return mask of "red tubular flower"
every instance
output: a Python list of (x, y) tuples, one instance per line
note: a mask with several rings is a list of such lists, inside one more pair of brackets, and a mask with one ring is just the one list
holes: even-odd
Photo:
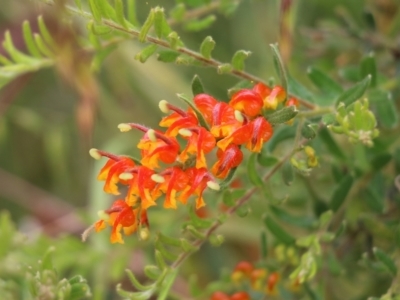
[(246, 146), (250, 151), (255, 152), (260, 152), (263, 144), (264, 143), (266, 142), (272, 137), (273, 131), (272, 125), (263, 117), (258, 117), (258, 118), (252, 121), (252, 129), (251, 138), (247, 141)]
[(274, 272), (270, 274), (267, 281), (266, 293), (269, 295), (276, 295), (278, 291), (277, 289), (277, 285), (279, 281), (280, 277), (279, 273), (275, 272)]
[(183, 128), (194, 127), (198, 125), (198, 121), (196, 116), (193, 110), (190, 107), (187, 112), (184, 111), (175, 106), (172, 105), (165, 101), (166, 102), (160, 102), (160, 108), (162, 105), (163, 111), (173, 110), (174, 112), (168, 116), (163, 118), (159, 124), (162, 127), (168, 127), (167, 132), (166, 130), (165, 135), (170, 136), (175, 136), (178, 134), (179, 130)]
[(228, 173), (231, 169), (236, 167), (242, 162), (243, 158), (243, 154), (239, 148), (235, 144), (231, 144), (223, 151), (220, 149), (218, 149), (217, 154), (218, 160), (214, 165), (211, 170), (211, 171), (216, 177), (221, 178), (225, 178), (228, 174)]
[(223, 102), (218, 102), (215, 106), (213, 110), (211, 127), (210, 132), (217, 138), (224, 138), (233, 132), (233, 131), (242, 126), (242, 122), (238, 121), (235, 116), (235, 111), (232, 107), (227, 104)]
[(271, 92), (272, 91), (270, 87), (267, 86), (262, 83), (258, 83), (253, 87), (253, 91), (257, 92), (261, 97), (263, 100), (267, 97), (268, 97)]
[(176, 202), (176, 196), (177, 192), (181, 191), (187, 186), (188, 182), (188, 178), (185, 172), (181, 169), (177, 167), (171, 167), (164, 170), (160, 175), (164, 178), (164, 182), (158, 184), (153, 191), (153, 195), (157, 196), (164, 192), (165, 196), (164, 208), (172, 208), (177, 209)]
[(181, 153), (179, 157), (181, 162), (185, 162), (188, 158), (190, 154), (196, 154), (196, 168), (206, 168), (207, 166), (206, 162), (205, 155), (213, 150), (215, 146), (215, 139), (213, 135), (203, 127), (197, 127), (195, 128), (186, 128), (184, 132), (181, 132), (185, 138), (186, 134), (190, 135), (185, 149)]
[(118, 188), (117, 183), (127, 184), (127, 182), (123, 180), (120, 180), (119, 175), (127, 169), (131, 168), (135, 166), (135, 162), (131, 159), (127, 157), (115, 155), (104, 151), (95, 149), (91, 149), (90, 152), (91, 156), (96, 159), (100, 159), (101, 157), (105, 157), (109, 158), (105, 165), (100, 171), (97, 177), (97, 179), (101, 181), (105, 181), (104, 192), (116, 195), (120, 194)]
[(250, 117), (254, 117), (260, 114), (261, 110), (263, 106), (263, 100), (260, 95), (260, 94), (255, 91), (247, 89), (243, 89), (234, 94), (231, 99), (229, 103), (230, 106), (239, 111)]
[(299, 107), (300, 105), (300, 103), (298, 99), (294, 97), (291, 97), (286, 101), (285, 106), (294, 106)]
[(124, 179), (129, 180), (129, 187), (127, 196), (126, 201), (129, 205), (133, 206), (138, 202), (138, 198), (140, 198), (141, 208), (146, 210), (150, 206), (156, 205), (155, 201), (156, 199), (155, 195), (152, 195), (151, 192), (154, 188), (156, 186), (156, 182), (151, 177), (156, 173), (149, 168), (145, 166), (136, 166), (136, 167), (126, 170), (127, 171), (120, 176)]
[(268, 87), (261, 83), (257, 83), (253, 88), (253, 91), (257, 92), (262, 98), (263, 100), (263, 107), (267, 109), (270, 109), (275, 110), (280, 102), (281, 102), (285, 99), (286, 95), (286, 91), (282, 87), (278, 85), (276, 86), (272, 89)]
[(251, 299), (248, 293), (247, 293), (243, 291), (239, 292), (234, 293), (236, 294), (231, 295), (230, 300), (249, 300)]
[(187, 203), (189, 197), (194, 194), (197, 195), (196, 204), (196, 209), (197, 209), (205, 205), (204, 199), (203, 199), (202, 195), (204, 191), (207, 186), (217, 190), (219, 189), (219, 185), (214, 181), (211, 175), (206, 168), (196, 169), (198, 168), (188, 168), (185, 172), (189, 179), (188, 184), (178, 198), (183, 204)]
[(219, 141), (218, 140), (217, 147), (224, 151), (230, 144), (241, 145), (246, 143), (252, 138), (253, 126), (253, 122), (249, 123), (247, 123), (243, 125), (242, 126), (232, 130), (232, 132), (227, 136)]
[(112, 226), (112, 230), (110, 239), (111, 243), (124, 243), (120, 230), (123, 229), (125, 235), (129, 235), (136, 231), (138, 226), (137, 215), (137, 210), (132, 209), (125, 201), (121, 200), (116, 200), (113, 204), (110, 209), (103, 212), (108, 215), (109, 218), (106, 220), (100, 220), (95, 223), (95, 228), (96, 232), (103, 230), (107, 225)]
[(204, 94), (199, 94), (194, 97), (193, 101), (198, 109), (202, 114), (208, 124), (212, 125), (213, 114), (213, 110), (216, 104), (219, 103), (216, 99), (209, 95), (202, 93)]

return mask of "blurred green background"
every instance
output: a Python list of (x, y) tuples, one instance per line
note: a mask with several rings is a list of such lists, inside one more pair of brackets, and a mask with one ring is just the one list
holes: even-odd
[[(2, 0), (0, 14), (0, 36), (9, 29), (17, 48), (24, 49), (21, 27), (23, 20), (30, 20), (35, 28), (36, 19), (41, 13), (50, 29), (54, 29), (66, 45), (73, 45), (74, 57), (79, 59), (66, 59), (54, 68), (45, 69), (21, 76), (0, 90), (0, 209), (9, 211), (18, 228), (33, 238), (40, 231), (51, 237), (74, 236), (63, 244), (60, 238), (58, 247), (73, 254), (74, 262), (85, 262), (84, 252), (87, 246), (79, 243), (79, 235), (96, 217), (97, 210), (106, 208), (113, 198), (102, 193), (102, 185), (94, 179), (103, 162), (93, 162), (87, 151), (93, 147), (117, 153), (136, 155), (135, 145), (140, 135), (134, 132), (121, 134), (116, 126), (122, 122), (134, 122), (156, 127), (161, 115), (156, 104), (162, 99), (178, 104), (176, 93), (190, 94), (190, 83), (194, 74), (198, 74), (202, 80), (207, 92), (222, 100), (228, 100), (227, 89), (237, 83), (239, 79), (226, 75), (218, 75), (214, 69), (160, 63), (154, 57), (144, 64), (134, 60), (134, 55), (144, 47), (135, 40), (120, 43), (96, 72), (88, 75), (83, 85), (77, 84), (76, 70), (90, 58), (90, 53), (83, 55), (80, 37), (86, 35), (85, 20), (75, 17), (68, 20), (53, 7), (48, 7), (36, 1), (24, 1)], [(197, 49), (206, 36), (211, 35), (217, 43), (213, 56), (220, 61), (227, 61), (239, 48), (253, 52), (246, 62), (246, 71), (267, 80), (275, 75), (269, 44), (279, 42), (288, 71), (299, 81), (313, 89), (305, 75), (308, 65), (317, 66), (336, 79), (346, 84), (357, 77), (354, 72), (361, 57), (372, 51), (376, 53), (379, 71), (389, 78), (399, 76), (400, 66), (399, 37), (400, 19), (399, 0), (339, 0), (333, 1), (297, 0), (242, 0), (232, 15), (228, 17), (217, 12), (217, 21), (208, 29), (198, 32), (188, 32), (179, 24), (173, 26), (189, 49)], [(95, 279), (98, 298), (113, 299), (114, 282), (120, 279), (124, 268), (129, 267), (140, 273), (143, 265), (152, 256), (145, 251), (151, 248), (150, 244), (137, 246), (135, 238), (127, 239), (128, 245), (136, 245), (133, 252), (130, 247), (109, 245), (107, 233), (91, 238), (91, 245), (100, 252), (78, 267), (72, 262), (59, 263), (59, 269), (68, 272), (75, 269), (95, 277), (105, 270), (108, 278)], [(231, 267), (245, 254), (249, 261), (258, 258), (259, 213), (255, 213), (243, 221), (232, 220), (221, 229), (228, 242), (221, 250), (212, 250), (207, 246), (195, 255), (188, 272), (196, 270), (203, 283), (218, 277), (220, 266)], [(165, 231), (173, 234), (179, 231), (174, 223), (178, 217), (183, 220), (184, 213), (154, 209), (150, 214), (151, 227), (156, 231), (161, 225)], [(143, 22), (150, 8), (159, 5), (169, 10), (176, 4), (171, 0), (146, 1), (138, 0), (138, 19)], [(183, 294), (187, 293), (185, 278), (180, 278), (179, 283)], [(303, 188), (297, 187), (301, 199)], [(53, 244), (48, 239), (45, 245)]]

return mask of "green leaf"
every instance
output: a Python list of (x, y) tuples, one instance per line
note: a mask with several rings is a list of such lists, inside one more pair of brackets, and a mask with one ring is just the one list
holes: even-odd
[(179, 22), (180, 22), (183, 20), (186, 10), (184, 3), (178, 3), (176, 6), (169, 11), (169, 15), (174, 19)]
[[(278, 44), (270, 44), (271, 49), (272, 49), (274, 65), (278, 75), (279, 75), (280, 81), (283, 88), (286, 91), (288, 90), (288, 83), (286, 70), (285, 70), (282, 58), (281, 57), (279, 49)], [(287, 93), (286, 93), (286, 97), (287, 97)]]
[(393, 259), (388, 256), (385, 252), (376, 247), (374, 247), (373, 250), (375, 257), (382, 263), (383, 263), (393, 276), (396, 276), (397, 272), (397, 268), (395, 263)]
[(266, 117), (267, 119), (272, 125), (276, 125), (284, 123), (292, 119), (297, 115), (298, 111), (296, 107), (297, 106), (292, 105), (290, 106), (284, 107), (281, 109), (271, 114)]
[(354, 102), (362, 97), (368, 88), (371, 80), (371, 76), (369, 74), (367, 77), (347, 90), (338, 97), (335, 102), (337, 106), (340, 102), (342, 102), (347, 106), (348, 106)]
[(375, 57), (373, 53), (370, 53), (361, 60), (360, 67), (360, 78), (366, 78), (369, 74), (371, 77), (371, 84), (370, 82), (371, 87), (376, 87), (377, 83), (377, 70)]
[(167, 22), (165, 17), (164, 10), (164, 9), (157, 6), (154, 10), (154, 26), (156, 34), (158, 38), (167, 37), (171, 32), (172, 31)]
[(47, 57), (52, 57), (53, 55), (52, 51), (48, 48), (39, 34), (34, 34), (34, 39), (37, 46), (37, 47), (42, 54)]
[(249, 179), (252, 184), (259, 187), (263, 185), (263, 182), (261, 178), (258, 174), (256, 168), (256, 163), (257, 155), (256, 153), (252, 153), (249, 158), (247, 166), (247, 174)]
[(270, 206), (270, 209), (273, 214), (280, 220), (285, 222), (289, 224), (305, 228), (311, 228), (314, 224), (315, 220), (312, 218), (304, 215), (298, 215), (298, 216), (290, 214), (286, 211), (276, 206)]
[(382, 127), (389, 128), (395, 128), (398, 124), (398, 113), (396, 107), (392, 98), (391, 93), (386, 92), (377, 90), (367, 96), (371, 103), (376, 109), (376, 115), (379, 123)]
[(204, 93), (204, 90), (203, 85), (198, 75), (195, 75), (193, 78), (191, 86), (192, 90), (192, 92), (193, 96)]
[(129, 279), (131, 283), (137, 290), (141, 291), (145, 291), (151, 289), (151, 285), (147, 286), (142, 285), (136, 278), (134, 274), (128, 269), (126, 269), (125, 272), (126, 272)]
[(167, 265), (162, 254), (159, 250), (156, 249), (155, 252), (155, 257), (157, 265), (160, 269), (161, 270), (165, 270), (163, 269), (167, 268)]
[(183, 45), (182, 41), (180, 39), (179, 35), (174, 31), (167, 36), (167, 38), (168, 40), (172, 49), (178, 49), (178, 47)]
[(165, 244), (171, 246), (180, 247), (181, 243), (181, 242), (178, 238), (174, 238), (164, 235), (163, 233), (159, 232), (157, 236), (160, 241)]
[(97, 6), (101, 16), (107, 19), (116, 20), (116, 14), (113, 7), (112, 7), (108, 1), (109, 0), (96, 0), (94, 4), (95, 5)]
[(53, 258), (52, 256), (55, 250), (55, 248), (54, 247), (50, 247), (46, 252), (43, 257), (40, 266), (40, 270), (43, 271), (48, 270), (52, 270), (54, 269), (53, 264)]
[(330, 208), (335, 212), (338, 210), (345, 200), (352, 186), (354, 180), (352, 176), (349, 174), (345, 175), (336, 187), (332, 195), (329, 204), (330, 202)]
[(219, 65), (217, 68), (218, 75), (219, 74), (226, 74), (231, 73), (233, 69), (232, 65), (228, 63), (226, 63)]
[(267, 146), (267, 148), (268, 152), (272, 153), (274, 150), (279, 144), (281, 142), (285, 140), (293, 138), (296, 134), (296, 130), (295, 126), (282, 126), (275, 129), (274, 128), (274, 133), (272, 137), (268, 142), (266, 146)]
[(271, 217), (267, 216), (264, 219), (264, 223), (271, 233), (280, 241), (285, 244), (290, 245), (295, 243), (295, 238), (288, 233), (274, 221)]
[(89, 0), (89, 7), (96, 22), (101, 22), (102, 20), (102, 16), (100, 8), (96, 5), (97, 0)]
[(288, 161), (287, 161), (283, 164), (282, 171), (282, 178), (285, 184), (289, 186), (293, 183), (294, 177), (294, 172), (292, 164)]
[(109, 47), (105, 47), (97, 51), (92, 60), (91, 67), (92, 70), (95, 71), (99, 71), (104, 61), (111, 52), (117, 48), (117, 45), (110, 45)]
[(267, 236), (265, 231), (262, 231), (260, 235), (260, 244), (261, 252), (260, 250), (261, 255), (261, 259), (266, 259), (268, 255), (268, 249)]
[(323, 72), (315, 68), (310, 67), (307, 71), (308, 76), (317, 88), (323, 93), (323, 97), (317, 103), (321, 105), (330, 105), (334, 103), (335, 98), (339, 95), (343, 93), (343, 90), (341, 86)]
[(163, 51), (159, 51), (157, 55), (157, 60), (168, 63), (170, 62), (174, 62), (176, 59), (180, 54), (181, 53), (171, 50), (165, 50)]
[(46, 26), (44, 21), (43, 16), (39, 16), (38, 19), (39, 31), (41, 36), (47, 45), (51, 47), (52, 49), (56, 49), (57, 47), (56, 43), (52, 37)]
[(301, 133), (304, 138), (309, 139), (314, 139), (316, 136), (316, 129), (318, 128), (318, 124), (310, 124), (304, 123), (301, 129)]
[(154, 23), (154, 9), (151, 9), (149, 14), (144, 23), (140, 31), (139, 36), (138, 38), (140, 42), (145, 42), (146, 40), (147, 35)]
[(382, 172), (377, 172), (374, 176), (369, 183), (367, 188), (363, 191), (362, 196), (363, 194), (363, 199), (368, 206), (374, 211), (378, 213), (382, 213), (384, 211), (385, 201), (385, 181), (384, 176), (380, 173)]
[(266, 154), (265, 151), (263, 151), (257, 155), (257, 161), (261, 166), (266, 167), (270, 167), (274, 165), (279, 162), (279, 159), (274, 156)]
[(11, 35), (8, 29), (5, 33), (5, 38), (2, 44), (4, 49), (5, 49), (10, 56), (13, 61), (17, 63), (26, 64), (32, 64), (38, 61), (38, 58), (35, 58), (28, 56), (16, 49), (13, 43)]
[(212, 14), (211, 14), (199, 20), (197, 19), (189, 21), (183, 25), (185, 30), (197, 32), (202, 30), (206, 29), (212, 25), (216, 19), (216, 16)]
[(251, 52), (250, 51), (240, 50), (234, 54), (232, 58), (231, 63), (234, 69), (241, 71), (245, 70), (244, 69), (244, 60), (250, 56), (251, 54)]
[(74, 0), (75, 4), (78, 8), (80, 10), (82, 10), (82, 5), (81, 0)]
[(210, 59), (211, 57), (211, 53), (213, 50), (215, 46), (215, 42), (211, 36), (207, 36), (202, 42), (200, 47), (200, 51), (201, 55), (207, 59)]
[(115, 13), (117, 22), (126, 29), (128, 28), (128, 24), (127, 24), (124, 13), (124, 5), (122, 0), (114, 0), (115, 2)]
[(178, 269), (171, 269), (167, 274), (165, 279), (163, 281), (161, 286), (159, 290), (159, 294), (158, 295), (157, 300), (164, 300), (168, 299), (169, 294), (169, 290), (170, 290), (174, 282), (176, 277), (178, 274)]
[(136, 0), (128, 0), (126, 1), (127, 5), (127, 14), (129, 22), (136, 27), (139, 24), (137, 20), (136, 13)]
[(305, 87), (300, 83), (293, 78), (289, 73), (288, 76), (288, 88), (289, 94), (301, 99), (305, 99), (313, 103), (315, 102), (313, 93), (311, 92)]
[(371, 159), (371, 165), (374, 170), (374, 171), (378, 171), (381, 169), (391, 161), (392, 157), (393, 156), (389, 153), (385, 152), (386, 153), (381, 153), (375, 156)]
[(23, 30), (24, 40), (30, 54), (35, 57), (42, 57), (42, 55), (37, 47), (37, 46), (33, 38), (33, 36), (31, 28), (29, 23), (26, 19), (23, 23)]
[(189, 211), (189, 216), (191, 221), (190, 225), (191, 223), (195, 228), (200, 229), (204, 229), (208, 228), (213, 224), (213, 220), (209, 219), (202, 218), (198, 217), (196, 213), (194, 208), (190, 208)]
[(144, 48), (143, 50), (136, 54), (134, 58), (142, 63), (145, 63), (147, 60), (149, 58), (155, 53), (158, 47), (156, 44), (151, 44)]
[(328, 151), (335, 157), (340, 160), (345, 160), (346, 158), (345, 154), (344, 153), (340, 147), (338, 146), (336, 142), (332, 137), (329, 131), (325, 128), (324, 128), (319, 132), (319, 136), (325, 145)]

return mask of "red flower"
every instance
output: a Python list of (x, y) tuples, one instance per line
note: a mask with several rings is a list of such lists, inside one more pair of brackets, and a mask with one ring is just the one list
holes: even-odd
[(299, 107), (300, 105), (300, 103), (298, 99), (294, 97), (291, 97), (286, 101), (285, 106), (294, 106)]
[(194, 194), (197, 196), (196, 203), (196, 209), (197, 209), (205, 205), (204, 199), (203, 199), (202, 195), (204, 191), (207, 186), (213, 189), (218, 190), (219, 186), (213, 179), (211, 175), (206, 168), (196, 169), (198, 168), (188, 168), (185, 172), (189, 179), (188, 184), (180, 195), (179, 199), (183, 204), (187, 203), (189, 197)]
[(250, 151), (255, 152), (260, 152), (262, 148), (263, 143), (267, 142), (272, 136), (273, 132), (273, 129), (271, 124), (263, 117), (258, 117), (258, 118), (252, 121), (252, 127), (251, 138), (247, 140), (246, 146)]
[(217, 147), (224, 151), (230, 144), (241, 145), (246, 143), (252, 138), (253, 124), (254, 123), (246, 123), (239, 127), (232, 127), (232, 131), (229, 135), (217, 142)]
[(242, 291), (240, 292), (238, 292), (234, 294), (230, 297), (230, 300), (250, 300), (250, 296), (246, 292)]
[(275, 272), (274, 272), (270, 274), (267, 280), (267, 284), (266, 293), (269, 295), (276, 295), (278, 291), (277, 290), (277, 285), (279, 281), (280, 277), (279, 273)]
[(107, 225), (112, 226), (112, 230), (110, 239), (112, 243), (124, 243), (121, 233), (121, 229), (123, 230), (125, 235), (129, 235), (136, 231), (138, 226), (137, 214), (137, 210), (132, 209), (125, 201), (121, 200), (116, 200), (111, 207), (111, 208), (103, 212), (108, 216), (108, 218), (99, 220), (95, 224), (95, 228), (96, 232), (103, 230)]
[(215, 292), (211, 295), (210, 300), (230, 300), (230, 297), (225, 293), (218, 291)]
[(194, 97), (193, 101), (198, 109), (202, 114), (208, 124), (212, 125), (213, 115), (213, 110), (215, 106), (219, 103), (216, 99), (209, 95), (202, 93), (204, 94), (199, 94)]
[(211, 171), (216, 177), (221, 178), (225, 178), (228, 174), (228, 173), (231, 169), (236, 167), (242, 162), (243, 158), (243, 154), (239, 148), (234, 144), (230, 144), (223, 152), (221, 149), (218, 149), (217, 154), (218, 160), (214, 165), (211, 170)]
[(260, 94), (255, 91), (247, 89), (243, 89), (234, 94), (231, 99), (229, 103), (230, 106), (239, 111), (250, 117), (254, 117), (260, 114), (263, 106), (263, 100), (260, 95)]
[(207, 167), (205, 155), (213, 150), (215, 146), (215, 139), (213, 135), (203, 127), (197, 127), (195, 128), (189, 128), (181, 130), (180, 133), (185, 137), (189, 136), (187, 144), (185, 148), (181, 153), (179, 157), (181, 162), (185, 162), (189, 158), (189, 154), (196, 154), (196, 168), (202, 168)]
[(177, 192), (182, 191), (186, 187), (188, 182), (188, 178), (185, 172), (181, 169), (177, 167), (170, 167), (165, 170), (161, 173), (159, 175), (163, 177), (164, 181), (158, 184), (153, 191), (152, 195), (158, 196), (162, 194), (160, 193), (165, 193), (165, 197), (164, 208), (172, 208), (176, 209), (176, 196)]
[(90, 154), (93, 158), (98, 159), (102, 157), (108, 157), (109, 159), (99, 173), (97, 179), (101, 181), (105, 181), (104, 192), (116, 195), (121, 194), (119, 193), (117, 183), (127, 184), (127, 182), (123, 180), (120, 180), (119, 175), (127, 169), (131, 168), (135, 166), (135, 162), (131, 159), (127, 157), (114, 155), (110, 153), (103, 151), (95, 149), (91, 149)]
[(164, 100), (162, 100), (159, 105), (163, 112), (167, 112), (171, 110), (174, 112), (168, 116), (163, 118), (159, 124), (162, 127), (168, 127), (167, 132), (166, 130), (165, 135), (170, 136), (175, 136), (178, 134), (179, 130), (183, 128), (194, 127), (198, 125), (198, 121), (196, 116), (194, 112), (190, 107), (187, 112), (186, 112), (177, 107), (170, 104)]
[(277, 85), (272, 89), (268, 87), (261, 83), (257, 83), (253, 88), (254, 92), (255, 91), (262, 97), (263, 101), (263, 107), (267, 109), (271, 109), (274, 110), (277, 108), (278, 104), (284, 100), (286, 96), (286, 92), (283, 88), (283, 87)]

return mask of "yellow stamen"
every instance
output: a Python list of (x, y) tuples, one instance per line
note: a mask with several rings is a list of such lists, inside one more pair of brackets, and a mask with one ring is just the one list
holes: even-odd
[(179, 134), (185, 137), (189, 137), (193, 134), (192, 133), (190, 130), (186, 129), (182, 128), (184, 129), (180, 129), (178, 132)]
[(97, 160), (100, 160), (102, 156), (101, 155), (97, 149), (93, 148), (89, 150), (89, 153), (91, 157)]
[(159, 103), (159, 108), (161, 111), (162, 112), (166, 114), (169, 113), (168, 102), (165, 100), (161, 100)]
[(156, 142), (157, 140), (156, 134), (154, 130), (153, 129), (149, 129), (147, 132), (147, 135), (152, 142)]
[(129, 180), (133, 178), (133, 174), (129, 173), (121, 173), (119, 176), (120, 179), (123, 180)]
[(118, 125), (119, 130), (122, 132), (127, 132), (131, 130), (133, 128), (129, 125), (130, 124), (122, 123)]
[(213, 181), (209, 181), (208, 180), (207, 185), (210, 189), (216, 190), (214, 191), (219, 191), (220, 189), (220, 185), (217, 183)]
[(158, 174), (153, 174), (151, 177), (152, 180), (157, 183), (163, 183), (165, 182), (165, 178), (162, 176)]
[(241, 112), (237, 110), (234, 111), (235, 118), (238, 122), (243, 123), (244, 121), (244, 120), (243, 116)]

